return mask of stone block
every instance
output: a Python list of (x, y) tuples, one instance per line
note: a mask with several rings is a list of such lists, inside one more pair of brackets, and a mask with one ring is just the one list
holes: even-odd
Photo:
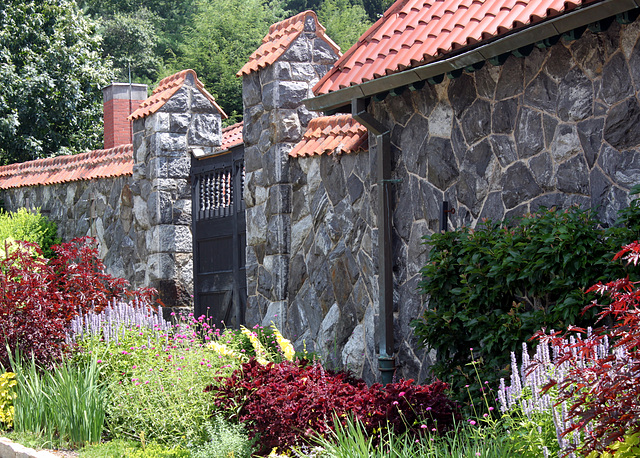
[(518, 155), (521, 159), (530, 157), (535, 155), (544, 149), (544, 135), (542, 127), (542, 116), (539, 112), (523, 107), (521, 109), (515, 133), (515, 138), (518, 151)]
[(184, 135), (171, 133), (156, 133), (150, 137), (152, 141), (150, 146), (154, 148), (150, 153), (151, 155), (162, 156), (184, 156), (188, 154), (186, 140)]
[(556, 164), (558, 164), (582, 152), (582, 146), (575, 126), (568, 124), (559, 124), (556, 129), (554, 139), (550, 146), (550, 150), (551, 156)]
[(593, 114), (593, 103), (594, 97), (593, 84), (582, 71), (579, 66), (577, 66), (568, 72), (561, 82), (559, 88), (559, 92), (557, 112), (561, 120), (566, 121), (579, 121), (585, 119)]
[(360, 377), (362, 374), (365, 358), (364, 359), (366, 348), (364, 324), (358, 324), (353, 331), (347, 342), (342, 350), (342, 363), (343, 367), (350, 370), (356, 377)]
[(190, 93), (191, 89), (188, 84), (184, 84), (177, 92), (172, 95), (170, 99), (165, 102), (163, 106), (159, 110), (159, 112), (170, 113), (186, 113), (189, 109), (189, 105)]
[(187, 138), (187, 141), (190, 146), (208, 146), (213, 147), (220, 146), (222, 141), (221, 124), (221, 118), (219, 114), (194, 114), (191, 121)]
[(604, 128), (604, 138), (610, 145), (619, 150), (626, 150), (636, 146), (640, 145), (640, 129), (637, 128), (640, 124), (640, 105), (635, 97), (631, 97), (612, 107), (607, 115)]
[(144, 127), (145, 131), (145, 136), (149, 136), (155, 133), (159, 133), (161, 132), (166, 133), (171, 131), (170, 114), (161, 112), (157, 112), (152, 114), (145, 119)]
[(186, 113), (172, 113), (168, 116), (170, 116), (170, 132), (175, 133), (182, 134), (186, 134), (189, 127), (190, 121), (191, 116)]
[(173, 255), (169, 253), (159, 253), (159, 252), (150, 250), (147, 263), (148, 275), (149, 282), (153, 283), (154, 281), (173, 279), (175, 275), (175, 261)]
[(291, 229), (290, 216), (287, 214), (276, 214), (268, 218), (268, 224), (266, 228), (267, 236), (267, 255), (284, 254), (289, 253), (291, 238)]
[(219, 114), (217, 109), (215, 107), (210, 101), (200, 90), (194, 87), (191, 93), (191, 108), (192, 112), (197, 113), (204, 113)]
[(292, 42), (287, 50), (280, 58), (281, 60), (291, 62), (310, 62), (312, 59), (312, 43), (302, 35), (300, 35)]
[(262, 327), (269, 327), (274, 324), (281, 333), (284, 328), (287, 321), (287, 301), (279, 301), (270, 303), (264, 316), (262, 320)]

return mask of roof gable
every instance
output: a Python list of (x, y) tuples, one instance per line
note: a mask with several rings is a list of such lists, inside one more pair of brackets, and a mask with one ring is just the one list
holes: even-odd
[(219, 105), (215, 102), (215, 98), (205, 89), (203, 83), (198, 79), (194, 70), (187, 69), (165, 78), (161, 80), (157, 87), (154, 90), (151, 96), (141, 103), (139, 107), (129, 116), (128, 120), (134, 120), (146, 117), (160, 110), (171, 97), (187, 82), (197, 88), (202, 94), (221, 115), (224, 120), (227, 116)]
[(329, 44), (338, 55), (340, 55), (340, 49), (325, 33), (325, 28), (319, 23), (315, 12), (308, 10), (270, 26), (268, 34), (264, 37), (260, 46), (250, 57), (248, 61), (237, 74), (236, 76), (246, 75), (264, 68), (276, 62), (289, 48), (298, 36), (304, 32), (309, 32), (322, 39)]
[(596, 3), (601, 0), (397, 0), (373, 26), (338, 60), (334, 66), (316, 85), (313, 90), (316, 95), (324, 94), (429, 63), (527, 27), (587, 5)]

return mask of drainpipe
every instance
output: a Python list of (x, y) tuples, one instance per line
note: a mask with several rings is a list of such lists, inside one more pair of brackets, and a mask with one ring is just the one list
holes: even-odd
[(365, 99), (352, 99), (352, 116), (376, 136), (377, 154), (378, 210), (377, 218), (378, 224), (378, 257), (379, 291), (379, 367), (381, 374), (381, 380), (384, 385), (391, 383), (395, 371), (393, 325), (393, 287), (392, 264), (392, 235), (390, 202), (391, 182), (391, 162), (390, 131), (366, 111)]

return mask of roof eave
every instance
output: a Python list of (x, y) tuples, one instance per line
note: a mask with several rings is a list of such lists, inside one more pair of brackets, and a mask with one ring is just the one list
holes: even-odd
[(604, 0), (595, 4), (583, 7), (557, 17), (512, 33), (506, 36), (487, 43), (481, 44), (459, 54), (418, 67), (408, 69), (404, 71), (379, 78), (307, 99), (303, 101), (309, 110), (326, 112), (342, 108), (350, 104), (352, 99), (366, 98), (434, 77), (449, 72), (463, 68), (481, 61), (487, 60), (537, 42), (607, 18), (632, 9), (640, 7), (640, 0)]

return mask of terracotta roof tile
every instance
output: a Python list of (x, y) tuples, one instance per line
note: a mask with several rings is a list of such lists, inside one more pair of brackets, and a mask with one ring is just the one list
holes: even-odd
[(127, 119), (132, 120), (143, 118), (158, 111), (183, 85), (190, 75), (193, 79), (195, 85), (200, 91), (212, 104), (220, 113), (225, 120), (228, 117), (221, 108), (215, 101), (214, 97), (205, 89), (203, 83), (198, 79), (194, 70), (188, 69), (177, 73), (161, 80), (158, 86), (154, 90), (151, 96), (141, 103), (139, 107)]
[(350, 153), (367, 150), (368, 148), (368, 136), (366, 128), (359, 123), (349, 115), (336, 115), (315, 118), (310, 121), (306, 131), (302, 139), (293, 149), (289, 154), (291, 157), (301, 157), (325, 154), (336, 154)]
[(243, 122), (240, 122), (227, 127), (222, 130), (222, 140), (221, 149), (226, 150), (243, 143)]
[(0, 168), (0, 189), (16, 188), (25, 186), (57, 184), (74, 181), (132, 175), (133, 161), (133, 149), (131, 144), (104, 150), (96, 150), (86, 153), (74, 155), (60, 156), (4, 166)]
[(428, 63), (447, 56), (454, 51), (480, 43), (576, 9), (600, 0), (397, 0), (373, 26), (338, 60), (334, 66), (314, 87), (315, 95), (323, 94)]
[(325, 34), (325, 28), (319, 23), (315, 12), (310, 11), (305, 11), (285, 20), (270, 26), (268, 34), (264, 37), (260, 46), (250, 57), (248, 61), (236, 75), (240, 76), (254, 72), (273, 64), (289, 47), (294, 40), (304, 31), (307, 17), (315, 23), (315, 35), (328, 43), (338, 55), (341, 49)]

